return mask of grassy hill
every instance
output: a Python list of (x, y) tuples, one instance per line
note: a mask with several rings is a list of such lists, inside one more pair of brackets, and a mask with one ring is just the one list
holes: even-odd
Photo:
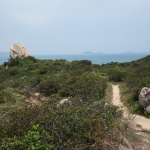
[(113, 62), (107, 64), (103, 64), (100, 68), (103, 73), (107, 74), (110, 81), (123, 83), (127, 94), (126, 93), (125, 103), (131, 110), (131, 112), (143, 114), (144, 112), (143, 107), (142, 109), (139, 103), (138, 98), (140, 91), (143, 87), (147, 87), (150, 88), (150, 55), (149, 55), (136, 61), (129, 62), (125, 63), (121, 63)]
[[(0, 130), (2, 131), (0, 134), (0, 149), (27, 149), (30, 147), (42, 150), (43, 149), (70, 149), (70, 147), (73, 149), (108, 149), (117, 148), (122, 139), (115, 135), (127, 133), (126, 123), (121, 121), (122, 114), (116, 106), (108, 105), (104, 104), (109, 101), (105, 98), (105, 93), (107, 86), (107, 82), (123, 82), (128, 88), (131, 94), (131, 98), (130, 101), (138, 101), (137, 97), (141, 87), (145, 86), (149, 86), (149, 66), (150, 56), (148, 56), (139, 60), (128, 63), (120, 63), (114, 62), (101, 65), (95, 65), (90, 62), (92, 61), (85, 60), (69, 62), (65, 60), (39, 60), (31, 56), (23, 59), (18, 58), (12, 59), (8, 62), (0, 66)], [(66, 98), (70, 101), (62, 105), (58, 105), (61, 100)], [(8, 65), (8, 70), (4, 67)], [(110, 143), (110, 147), (105, 143)], [(137, 107), (135, 110), (140, 108)]]

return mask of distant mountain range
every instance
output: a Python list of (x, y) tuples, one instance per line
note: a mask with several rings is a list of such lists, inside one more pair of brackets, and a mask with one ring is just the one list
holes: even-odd
[[(107, 53), (99, 52), (96, 53), (91, 51), (86, 51), (80, 54), (85, 55), (107, 55)], [(128, 54), (132, 54), (130, 55), (135, 54), (145, 54), (150, 55), (150, 52), (133, 52), (127, 51), (129, 52), (115, 53), (109, 53), (112, 54), (126, 54), (124, 55)], [(9, 52), (0, 52), (0, 57), (9, 57)], [(49, 53), (49, 55), (50, 55), (50, 54)], [(66, 53), (66, 55), (67, 55), (67, 54)]]

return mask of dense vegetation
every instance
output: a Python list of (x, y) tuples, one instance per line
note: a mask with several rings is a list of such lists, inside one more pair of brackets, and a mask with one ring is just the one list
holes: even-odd
[[(149, 67), (150, 55), (144, 58), (130, 63), (117, 63), (113, 62), (108, 64), (96, 65), (87, 60), (75, 61), (69, 62), (65, 60), (38, 60), (31, 56), (23, 59), (17, 58), (9, 61), (0, 66), (0, 145), (0, 149), (5, 150), (12, 149), (10, 150), (40, 149), (38, 150), (53, 149), (115, 149), (121, 141), (121, 139), (118, 135), (124, 134), (127, 129), (126, 124), (121, 121), (122, 113), (118, 109), (118, 108), (112, 105), (106, 105), (105, 92), (108, 81), (112, 82), (123, 82), (128, 88), (130, 95), (128, 102), (134, 111), (142, 111), (138, 102), (138, 95), (141, 88), (145, 86), (149, 87), (150, 80), (149, 73), (150, 75)], [(60, 101), (67, 98), (69, 102), (60, 105)], [(8, 70), (4, 67), (8, 65)], [(38, 93), (38, 96), (34, 96)]]
[(112, 62), (107, 64), (103, 64), (100, 68), (102, 72), (106, 73), (108, 76), (110, 81), (120, 82), (124, 84), (123, 87), (126, 92), (127, 93), (125, 93), (127, 97), (125, 98), (124, 102), (131, 110), (131, 112), (142, 114), (145, 113), (143, 109), (140, 105), (138, 97), (141, 89), (144, 87), (146, 87), (150, 88), (150, 55), (136, 61), (122, 63)]

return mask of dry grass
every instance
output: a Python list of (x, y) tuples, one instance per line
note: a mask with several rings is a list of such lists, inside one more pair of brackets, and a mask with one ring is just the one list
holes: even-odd
[(129, 103), (128, 102), (130, 98), (131, 100), (131, 95), (129, 91), (129, 90), (125, 84), (126, 83), (121, 82), (123, 83), (120, 83), (118, 84), (120, 89), (120, 98), (124, 105), (128, 108), (130, 107)]
[(109, 84), (111, 83), (107, 83), (107, 87), (105, 91), (105, 95), (103, 99), (106, 103), (111, 103), (113, 95), (112, 88), (113, 87)]

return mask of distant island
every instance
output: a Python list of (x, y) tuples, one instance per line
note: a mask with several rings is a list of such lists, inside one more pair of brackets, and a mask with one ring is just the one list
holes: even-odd
[[(145, 54), (150, 55), (150, 52), (134, 52), (128, 51), (119, 53), (113, 53), (115, 52), (110, 53), (96, 52), (89, 51), (85, 51), (85, 52), (78, 54), (74, 54), (77, 55), (114, 55), (115, 54), (115, 55), (119, 54), (130, 55), (141, 54)], [(0, 57), (9, 57), (10, 53), (9, 55), (9, 52), (0, 52)], [(63, 55), (71, 55), (69, 54), (60, 54)], [(49, 54), (47, 55), (51, 55), (53, 54)], [(46, 54), (41, 54), (44, 55)], [(56, 55), (58, 55), (57, 53)]]

